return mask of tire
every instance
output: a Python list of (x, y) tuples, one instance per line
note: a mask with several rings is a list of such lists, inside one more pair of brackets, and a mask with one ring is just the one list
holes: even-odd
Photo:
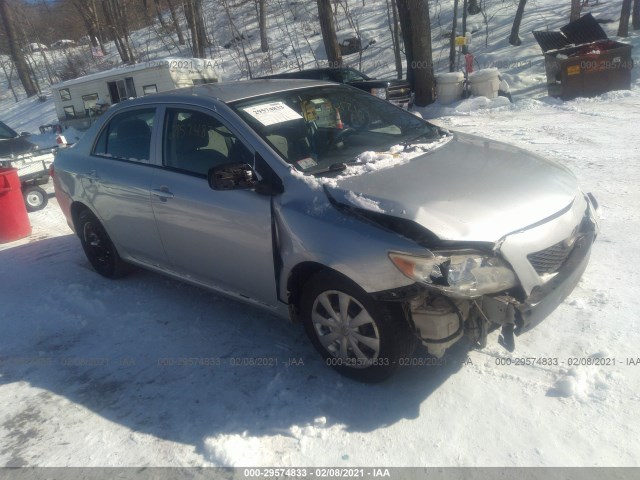
[(83, 209), (78, 216), (77, 230), (84, 252), (92, 266), (99, 274), (107, 278), (116, 279), (128, 273), (128, 266), (120, 257), (114, 245), (101, 223), (91, 211)]
[[(315, 276), (305, 285), (301, 301), (302, 320), (306, 332), (312, 343), (328, 365), (344, 375), (362, 382), (380, 382), (390, 377), (398, 366), (400, 358), (411, 353), (415, 344), (415, 340), (406, 321), (400, 304), (395, 304), (376, 302), (363, 290), (345, 277), (329, 272), (321, 272)], [(341, 311), (346, 305), (347, 317), (342, 316)]]
[(30, 185), (25, 187), (22, 191), (23, 196), (27, 211), (32, 212), (38, 211), (46, 207), (48, 203), (48, 195), (45, 190), (38, 186), (34, 185)]

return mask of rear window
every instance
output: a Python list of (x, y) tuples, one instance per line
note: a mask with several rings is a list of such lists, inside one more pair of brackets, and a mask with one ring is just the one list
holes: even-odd
[(109, 157), (134, 161), (149, 162), (150, 158), (151, 135), (155, 114), (155, 108), (128, 111), (119, 114), (112, 118), (103, 129), (93, 150), (94, 155)]

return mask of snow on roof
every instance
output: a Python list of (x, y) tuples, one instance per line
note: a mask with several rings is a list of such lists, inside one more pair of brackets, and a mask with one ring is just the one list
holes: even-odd
[(110, 77), (149, 69), (159, 69), (163, 68), (195, 70), (204, 73), (205, 69), (212, 71), (214, 77), (218, 78), (213, 69), (216, 61), (208, 59), (190, 58), (169, 57), (160, 59), (151, 60), (131, 65), (123, 65), (107, 70), (87, 75), (55, 84), (50, 87), (54, 89), (64, 88), (69, 86)]

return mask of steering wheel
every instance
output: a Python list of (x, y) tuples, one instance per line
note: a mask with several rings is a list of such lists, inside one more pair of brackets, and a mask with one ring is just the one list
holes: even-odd
[(334, 147), (346, 137), (353, 134), (357, 132), (354, 128), (348, 127), (347, 128), (340, 130), (333, 138), (330, 142), (328, 146), (328, 150), (330, 150)]

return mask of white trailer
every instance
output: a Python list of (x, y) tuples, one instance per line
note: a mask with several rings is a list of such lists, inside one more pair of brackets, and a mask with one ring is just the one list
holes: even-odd
[(215, 72), (215, 64), (214, 60), (191, 58), (165, 58), (132, 65), (123, 66), (66, 81), (52, 86), (52, 91), (58, 119), (63, 126), (84, 130), (109, 106), (124, 100), (193, 85), (218, 82), (219, 78)]

